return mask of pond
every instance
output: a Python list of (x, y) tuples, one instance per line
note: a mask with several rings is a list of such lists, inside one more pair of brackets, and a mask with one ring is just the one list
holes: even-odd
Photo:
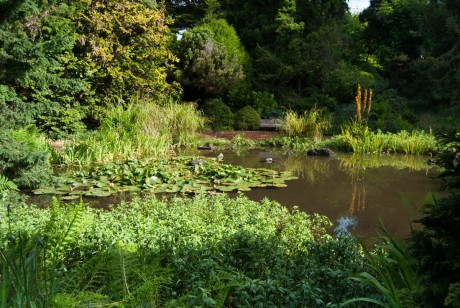
[[(441, 181), (433, 179), (439, 172), (437, 168), (426, 164), (427, 157), (392, 155), (386, 155), (358, 157), (344, 154), (331, 157), (315, 157), (304, 155), (295, 155), (289, 156), (274, 152), (249, 151), (240, 153), (224, 152), (224, 162), (241, 165), (245, 167), (270, 168), (280, 171), (290, 171), (299, 179), (288, 181), (286, 188), (259, 188), (243, 193), (253, 200), (260, 200), (266, 197), (275, 200), (288, 207), (297, 206), (302, 210), (308, 213), (318, 213), (329, 217), (334, 224), (334, 228), (343, 227), (367, 241), (376, 236), (376, 230), (381, 221), (392, 235), (403, 238), (410, 233), (411, 221), (418, 217), (420, 207), (431, 199), (431, 193), (439, 193)], [(265, 158), (273, 158), (273, 163), (267, 163)], [(203, 155), (216, 155), (216, 153), (203, 153)]]
[[(230, 151), (223, 151), (223, 163), (252, 168), (269, 168), (280, 172), (289, 171), (299, 179), (286, 181), (287, 187), (281, 188), (254, 188), (243, 193), (252, 200), (260, 200), (266, 197), (289, 207), (297, 206), (304, 212), (321, 214), (329, 217), (334, 224), (334, 228), (344, 228), (368, 242), (377, 235), (377, 226), (382, 222), (391, 234), (404, 239), (409, 233), (412, 221), (418, 217), (420, 207), (429, 201), (432, 193), (439, 193), (440, 181), (432, 179), (439, 173), (437, 168), (426, 163), (427, 157), (392, 155), (371, 155), (360, 157), (343, 154), (330, 157), (314, 157), (300, 154), (287, 156), (282, 153), (256, 150), (238, 152)], [(128, 193), (120, 193), (104, 198), (85, 198), (84, 201), (89, 203), (94, 207), (106, 208), (109, 204), (117, 204), (124, 200), (129, 200), (133, 197)], [(50, 195), (31, 196), (29, 202), (37, 204), (49, 204)], [(199, 151), (193, 155), (215, 157), (221, 152)], [(271, 163), (267, 163), (267, 158), (273, 159)]]

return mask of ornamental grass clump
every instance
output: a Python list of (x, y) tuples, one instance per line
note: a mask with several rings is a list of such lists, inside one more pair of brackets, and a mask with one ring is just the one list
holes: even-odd
[(56, 153), (58, 161), (62, 163), (83, 165), (93, 162), (100, 163), (114, 161), (123, 161), (129, 159), (139, 159), (152, 158), (174, 154), (177, 149), (195, 144), (196, 138), (196, 132), (204, 126), (205, 120), (194, 104), (178, 102), (172, 99), (168, 98), (160, 102), (140, 101), (127, 105), (116, 105), (109, 108), (99, 130), (82, 140), (76, 139), (66, 144), (62, 150)]
[(288, 110), (285, 115), (283, 125), (281, 129), (286, 132), (289, 137), (305, 137), (316, 140), (321, 138), (324, 132), (331, 128), (332, 124), (332, 119), (330, 115), (326, 114), (325, 109), (317, 108), (316, 106), (307, 112), (307, 111), (300, 115), (292, 110)]

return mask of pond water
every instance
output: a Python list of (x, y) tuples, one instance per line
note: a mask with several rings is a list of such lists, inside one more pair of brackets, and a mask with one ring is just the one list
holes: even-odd
[[(275, 200), (288, 207), (297, 206), (302, 210), (308, 213), (318, 213), (328, 216), (334, 224), (334, 228), (345, 228), (349, 231), (368, 241), (377, 236), (377, 226), (382, 222), (391, 234), (404, 239), (410, 232), (411, 221), (419, 217), (419, 210), (421, 206), (431, 200), (431, 193), (439, 194), (440, 180), (433, 179), (439, 172), (437, 168), (426, 164), (427, 157), (391, 155), (367, 156), (361, 158), (350, 155), (338, 155), (334, 157), (315, 157), (304, 155), (287, 156), (280, 153), (253, 151), (243, 153), (224, 152), (224, 162), (241, 165), (245, 167), (257, 167), (270, 168), (280, 171), (291, 171), (298, 179), (287, 182), (287, 188), (259, 188), (243, 193), (253, 200), (260, 200), (266, 197)], [(265, 158), (273, 158), (273, 163), (267, 163)], [(217, 153), (207, 153), (202, 155), (212, 156)], [(412, 228), (417, 226), (412, 222)]]
[[(391, 155), (368, 156), (360, 157), (342, 154), (331, 157), (315, 157), (304, 155), (283, 155), (283, 153), (252, 150), (242, 152), (224, 151), (223, 163), (239, 165), (251, 168), (265, 168), (281, 171), (289, 171), (299, 179), (287, 181), (285, 188), (256, 188), (243, 193), (251, 199), (258, 200), (265, 198), (273, 199), (288, 207), (298, 206), (304, 212), (321, 214), (329, 217), (334, 224), (332, 229), (343, 228), (358, 236), (369, 243), (373, 237), (377, 237), (377, 226), (382, 222), (390, 233), (403, 239), (409, 234), (412, 221), (418, 217), (420, 207), (429, 201), (432, 193), (439, 194), (440, 181), (433, 179), (439, 172), (437, 168), (426, 163), (427, 157)], [(84, 202), (89, 202), (91, 206), (105, 208), (110, 204), (117, 204), (124, 200), (129, 200), (133, 197), (127, 193), (121, 193), (105, 198), (86, 198)], [(30, 197), (29, 202), (37, 204), (49, 204), (51, 197), (47, 195)], [(201, 151), (193, 155), (208, 156), (216, 156), (221, 152)], [(267, 158), (273, 159), (272, 163), (266, 163)], [(413, 222), (411, 227), (417, 227)]]

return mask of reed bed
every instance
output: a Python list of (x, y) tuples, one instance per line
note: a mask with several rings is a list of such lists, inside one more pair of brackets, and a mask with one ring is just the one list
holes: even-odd
[(62, 149), (54, 153), (55, 160), (60, 163), (82, 165), (92, 163), (102, 163), (112, 161), (121, 161), (129, 159), (145, 159), (174, 154), (179, 148), (189, 146), (196, 143), (196, 132), (204, 126), (205, 120), (194, 104), (177, 102), (171, 99), (167, 99), (159, 104), (152, 102), (138, 102), (126, 106), (122, 105), (117, 105), (110, 108), (99, 130), (82, 139), (77, 138), (66, 143)]

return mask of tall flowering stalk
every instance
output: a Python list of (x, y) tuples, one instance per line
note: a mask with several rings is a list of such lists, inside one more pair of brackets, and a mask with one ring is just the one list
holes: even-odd
[(356, 102), (357, 112), (357, 120), (360, 124), (362, 122), (361, 105), (361, 97), (362, 95), (361, 90), (361, 86), (358, 82), (358, 85), (357, 94), (355, 98)]
[(358, 82), (357, 94), (355, 98), (356, 104), (356, 108), (357, 122), (362, 124), (363, 120), (363, 112), (367, 112), (367, 116), (366, 119), (367, 119), (371, 110), (373, 93), (371, 88), (370, 90), (365, 89), (364, 92), (364, 98), (361, 91), (361, 86)]

